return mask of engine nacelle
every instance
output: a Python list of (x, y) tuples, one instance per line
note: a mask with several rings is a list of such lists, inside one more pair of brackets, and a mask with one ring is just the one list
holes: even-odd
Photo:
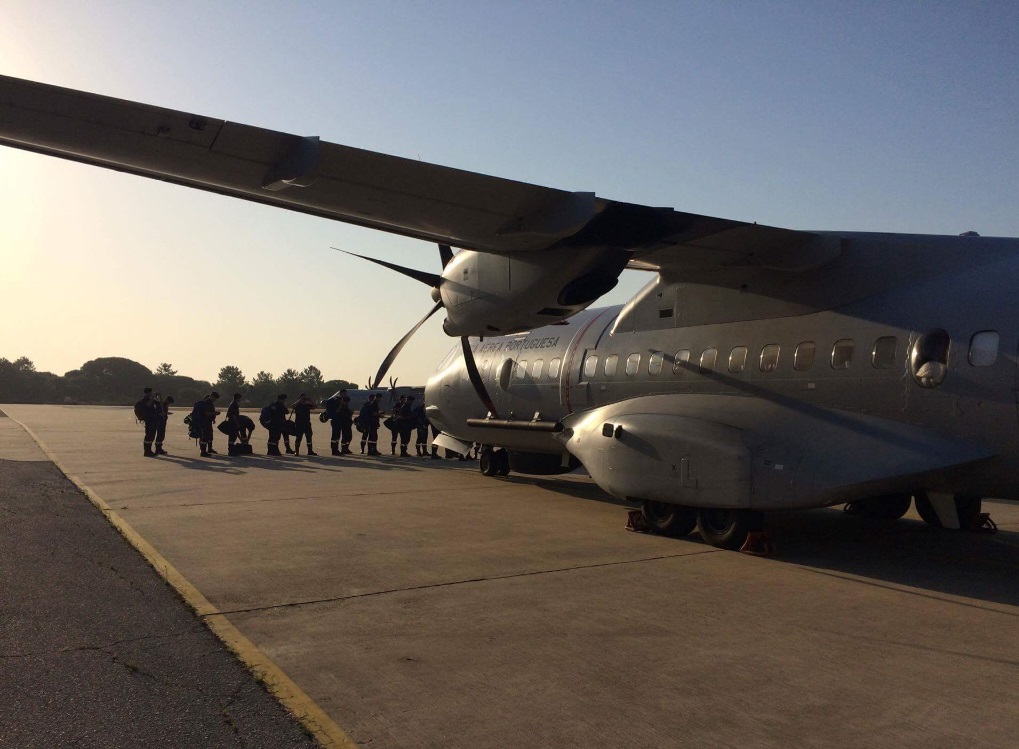
[(444, 268), (439, 292), (448, 316), (443, 325), (445, 333), (452, 336), (486, 336), (526, 331), (569, 317), (584, 309), (614, 287), (629, 258), (628, 253), (612, 248), (565, 248), (561, 250), (524, 252), (502, 255), (462, 250)]

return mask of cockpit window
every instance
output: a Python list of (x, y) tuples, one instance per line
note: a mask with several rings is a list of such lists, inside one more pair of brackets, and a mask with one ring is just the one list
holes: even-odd
[(949, 334), (943, 329), (934, 329), (920, 335), (914, 342), (910, 354), (910, 369), (916, 381), (921, 387), (933, 389), (941, 385), (947, 375), (951, 340)]
[(993, 365), (997, 359), (1000, 339), (999, 333), (995, 331), (981, 331), (974, 334), (970, 342), (969, 361), (971, 365), (980, 367)]

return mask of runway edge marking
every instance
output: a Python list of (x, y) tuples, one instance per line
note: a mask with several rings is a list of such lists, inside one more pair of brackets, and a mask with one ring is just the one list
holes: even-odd
[(148, 562), (153, 568), (185, 601), (223, 643), (248, 669), (256, 679), (260, 679), (272, 695), (285, 706), (322, 745), (330, 749), (357, 749), (358, 745), (267, 655), (237, 629), (218, 609), (123, 518), (97, 494), (75, 475), (71, 473), (26, 424), (8, 414), (10, 418), (21, 426), (48, 458), (108, 519), (121, 534)]

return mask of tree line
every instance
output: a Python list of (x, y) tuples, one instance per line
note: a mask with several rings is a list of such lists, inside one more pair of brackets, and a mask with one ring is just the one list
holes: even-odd
[(249, 380), (238, 367), (230, 365), (221, 368), (216, 382), (212, 383), (179, 374), (170, 363), (161, 363), (154, 371), (136, 361), (121, 357), (104, 357), (91, 360), (62, 376), (37, 370), (31, 359), (23, 356), (12, 361), (0, 357), (0, 403), (131, 405), (139, 399), (144, 388), (151, 387), (165, 396), (172, 395), (178, 404), (189, 405), (215, 390), (226, 400), (235, 392), (244, 393), (243, 405), (259, 407), (268, 404), (280, 393), (287, 393), (292, 400), (301, 392), (318, 401), (343, 388), (354, 389), (357, 385), (342, 379), (326, 380), (318, 368), (310, 364), (302, 370), (288, 369), (278, 377), (261, 370)]

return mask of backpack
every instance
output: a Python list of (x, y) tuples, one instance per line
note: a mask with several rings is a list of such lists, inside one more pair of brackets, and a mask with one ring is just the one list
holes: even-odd
[(136, 420), (140, 421), (144, 421), (146, 417), (146, 399), (143, 398), (137, 402), (134, 406), (134, 413)]
[(268, 429), (272, 420), (272, 405), (267, 405), (261, 409), (259, 417), (259, 422), (264, 428)]

